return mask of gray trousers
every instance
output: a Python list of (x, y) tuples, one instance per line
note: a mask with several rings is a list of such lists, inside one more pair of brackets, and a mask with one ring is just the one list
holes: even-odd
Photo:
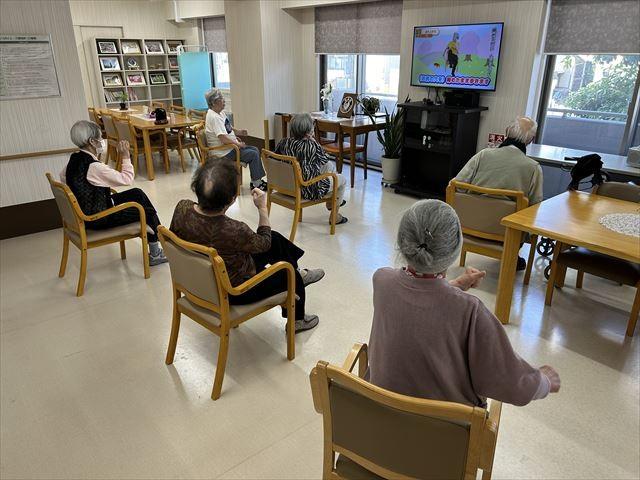
[[(259, 150), (253, 146), (248, 146), (240, 148), (240, 162), (249, 166), (251, 181), (255, 182), (261, 179), (266, 175), (261, 160)], [(235, 162), (235, 153), (232, 149), (225, 157)]]

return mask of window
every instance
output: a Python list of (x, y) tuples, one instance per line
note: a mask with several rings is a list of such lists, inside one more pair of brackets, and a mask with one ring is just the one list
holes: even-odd
[(230, 80), (228, 58), (228, 52), (211, 52), (211, 66), (214, 86), (221, 89), (230, 89)]
[(633, 110), (630, 106), (637, 93), (638, 68), (640, 59), (640, 55), (552, 55), (548, 58), (542, 106), (539, 117), (541, 128), (538, 141), (544, 144), (597, 152), (626, 155), (629, 147), (636, 136), (635, 143), (639, 140), (636, 133), (637, 127), (629, 125), (634, 119)]
[[(329, 82), (333, 85), (333, 100), (332, 111), (337, 110), (344, 93), (353, 93), (377, 97), (381, 103), (380, 110), (384, 111), (385, 107), (390, 113), (396, 106), (398, 92), (400, 55), (382, 55), (364, 54), (358, 55), (330, 54), (323, 56), (321, 74), (321, 84)], [(369, 134), (368, 155), (370, 163), (379, 165), (379, 159), (382, 154), (382, 149), (375, 134)], [(321, 110), (322, 104), (318, 103)]]

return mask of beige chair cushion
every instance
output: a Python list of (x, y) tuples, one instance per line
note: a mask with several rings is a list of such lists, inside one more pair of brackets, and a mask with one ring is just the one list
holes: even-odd
[(561, 253), (557, 260), (559, 264), (573, 269), (580, 270), (593, 275), (627, 285), (635, 286), (640, 279), (640, 266), (639, 264), (619, 259), (578, 247)]
[[(140, 232), (140, 223), (133, 223), (104, 230), (96, 230), (86, 229), (87, 241), (90, 242), (95, 242), (114, 237), (130, 235), (135, 236)], [(79, 244), (80, 242), (80, 236), (73, 231), (67, 230), (67, 234), (74, 243)], [(153, 234), (153, 230), (147, 225), (147, 232)]]
[[(287, 292), (283, 292), (269, 297), (261, 301), (245, 305), (230, 305), (230, 320), (232, 321), (245, 315), (264, 306), (278, 306), (285, 302), (287, 297)], [(219, 315), (207, 309), (201, 307), (189, 301), (186, 297), (182, 296), (177, 302), (182, 312), (189, 314), (194, 314), (208, 323), (216, 327), (220, 327), (220, 320)]]
[[(272, 191), (271, 196), (272, 201), (279, 203), (283, 203), (293, 209), (295, 206), (295, 197), (290, 196), (276, 191)], [(305, 206), (304, 205), (311, 202), (315, 203), (321, 200), (331, 201), (332, 194), (330, 194), (318, 200), (308, 201), (304, 199), (301, 200), (301, 205)]]

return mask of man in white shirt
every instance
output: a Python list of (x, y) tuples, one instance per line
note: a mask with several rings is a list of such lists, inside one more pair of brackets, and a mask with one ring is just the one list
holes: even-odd
[[(242, 141), (238, 139), (236, 135), (246, 136), (248, 131), (239, 129), (233, 128), (224, 111), (225, 103), (224, 97), (219, 89), (211, 89), (205, 93), (205, 98), (207, 102), (209, 109), (206, 116), (205, 131), (208, 146), (235, 145), (240, 149), (240, 162), (249, 166), (251, 178), (251, 188), (259, 188), (266, 191), (266, 182), (262, 179), (265, 175), (260, 156), (260, 152), (256, 147), (248, 146)], [(218, 157), (227, 157), (235, 161), (234, 150), (230, 147), (226, 149), (215, 150), (210, 153)]]

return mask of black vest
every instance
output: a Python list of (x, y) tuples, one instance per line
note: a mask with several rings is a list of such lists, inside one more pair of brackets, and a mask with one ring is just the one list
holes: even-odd
[(98, 213), (113, 206), (113, 202), (111, 196), (110, 188), (106, 187), (97, 187), (88, 182), (87, 175), (90, 164), (98, 161), (86, 152), (80, 151), (72, 154), (66, 168), (66, 182), (69, 187), (76, 197), (83, 212), (87, 215)]

